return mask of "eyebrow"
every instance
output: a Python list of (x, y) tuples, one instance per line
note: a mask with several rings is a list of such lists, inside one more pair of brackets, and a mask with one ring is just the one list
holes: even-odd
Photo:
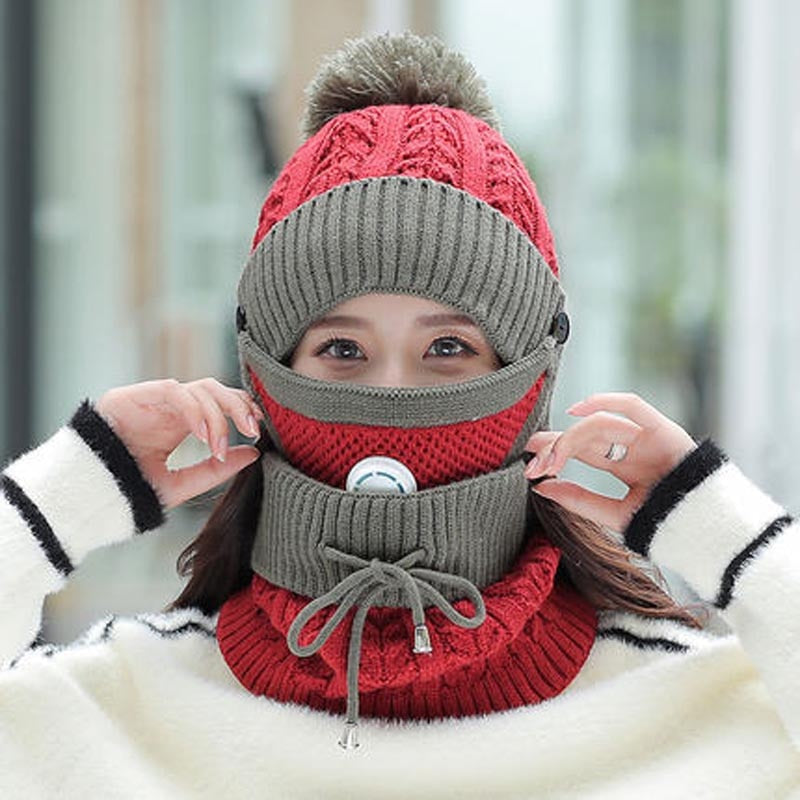
[(472, 327), (477, 327), (476, 323), (468, 315), (462, 314), (432, 314), (428, 315), (423, 315), (417, 318), (417, 322), (428, 327), (452, 325), (462, 325)]
[(317, 329), (322, 327), (331, 326), (337, 326), (359, 328), (365, 328), (369, 327), (369, 323), (365, 320), (359, 317), (343, 315), (329, 315), (320, 318), (314, 322), (309, 326), (309, 330)]
[[(426, 327), (431, 327), (451, 325), (461, 325), (476, 328), (476, 323), (466, 314), (429, 314), (416, 317), (416, 322)], [(317, 329), (321, 327), (332, 326), (338, 326), (364, 329), (370, 327), (370, 323), (361, 317), (345, 315), (328, 315), (317, 320), (309, 326), (309, 330)]]

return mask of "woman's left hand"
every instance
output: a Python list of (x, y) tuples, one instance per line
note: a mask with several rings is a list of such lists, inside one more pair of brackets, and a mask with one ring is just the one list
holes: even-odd
[[(630, 487), (622, 499), (611, 498), (590, 491), (574, 483), (553, 478), (542, 481), (532, 488), (537, 493), (588, 519), (616, 531), (624, 530), (634, 513), (643, 503), (652, 487), (665, 476), (697, 445), (682, 427), (662, 414), (634, 393), (600, 393), (573, 405), (566, 413), (583, 418), (566, 431), (540, 431), (531, 436), (524, 449), (535, 453), (535, 458), (527, 465), (525, 473), (529, 479), (558, 474), (568, 459), (573, 458), (589, 465), (609, 472)], [(608, 455), (613, 444), (624, 445), (628, 450), (621, 460), (610, 460)]]

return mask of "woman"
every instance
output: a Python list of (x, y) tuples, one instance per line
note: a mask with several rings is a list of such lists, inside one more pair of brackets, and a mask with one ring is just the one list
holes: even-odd
[[(711, 441), (696, 445), (682, 429), (634, 395), (596, 395), (570, 409), (580, 420), (564, 433), (547, 430), (552, 386), (569, 327), (553, 244), (543, 209), (525, 169), (494, 127), (494, 116), (471, 66), (433, 41), (404, 36), (357, 41), (323, 65), (309, 96), (308, 136), (276, 181), (263, 207), (251, 256), (240, 279), (237, 330), (244, 392), (209, 381), (159, 381), (116, 389), (80, 408), (67, 427), (5, 469), (0, 513), (4, 606), (0, 642), (11, 663), (0, 684), (0, 783), (6, 796), (311, 797), (561, 797), (786, 796), (800, 785), (797, 602), (799, 561), (794, 520), (743, 477)], [(168, 613), (102, 621), (71, 648), (32, 647), (42, 602), (91, 548), (160, 526), (164, 511), (239, 472), (183, 561), (190, 582)], [(601, 526), (620, 531), (630, 549), (682, 574), (702, 598), (720, 610), (734, 632), (715, 636), (651, 582)], [(624, 500), (607, 499), (555, 478), (569, 457), (606, 469), (631, 487)], [(180, 472), (167, 471), (166, 456), (190, 432), (210, 443), (217, 458)], [(268, 433), (258, 447), (227, 448), (226, 417), (251, 436), (260, 418)]]

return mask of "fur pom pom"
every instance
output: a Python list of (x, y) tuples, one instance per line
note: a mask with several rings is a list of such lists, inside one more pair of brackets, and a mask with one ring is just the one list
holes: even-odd
[(322, 61), (319, 71), (306, 90), (307, 105), (301, 129), (305, 137), (313, 136), (329, 120), (339, 114), (373, 105), (404, 104), (435, 104), (463, 110), (499, 130), (499, 121), (489, 99), (485, 84), (471, 63), (461, 54), (449, 49), (436, 37), (423, 37), (408, 32), (398, 35), (386, 34), (347, 41), (341, 49)]

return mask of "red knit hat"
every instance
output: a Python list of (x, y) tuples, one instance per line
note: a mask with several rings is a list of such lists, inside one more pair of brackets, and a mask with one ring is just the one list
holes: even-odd
[(482, 120), (460, 109), (428, 104), (424, 105), (376, 105), (339, 114), (328, 121), (299, 148), (277, 178), (262, 207), (253, 243), (253, 250), (273, 226), (303, 203), (341, 184), (367, 178), (402, 175), (415, 178), (428, 178), (462, 190), (485, 202), (512, 220), (532, 241), (554, 273), (558, 276), (558, 265), (551, 231), (535, 186), (524, 165), (498, 132)]
[[(562, 345), (567, 333), (558, 263), (544, 207), (522, 162), (501, 135), (482, 80), (468, 61), (436, 40), (407, 34), (352, 41), (325, 62), (309, 88), (305, 130), (307, 137), (277, 177), (261, 209), (250, 259), (240, 282), (240, 331), (246, 324), (255, 343), (269, 356), (285, 363), (311, 321), (347, 299), (369, 292), (409, 293), (460, 309), (480, 325), (501, 361), (512, 364), (529, 354), (551, 332)], [(554, 334), (554, 317), (562, 317)]]

